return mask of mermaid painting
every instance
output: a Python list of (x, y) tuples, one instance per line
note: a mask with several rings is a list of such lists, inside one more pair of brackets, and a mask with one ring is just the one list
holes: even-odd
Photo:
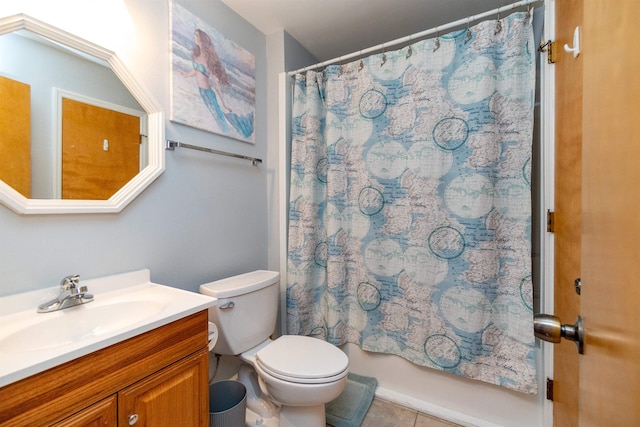
[(230, 85), (229, 77), (215, 49), (210, 36), (204, 31), (196, 28), (194, 38), (194, 45), (191, 52), (192, 69), (188, 71), (179, 70), (180, 74), (186, 78), (195, 78), (201, 98), (220, 129), (226, 134), (230, 134), (232, 129), (239, 133), (243, 139), (249, 138), (254, 130), (254, 118), (253, 113), (240, 116), (236, 114), (226, 101), (223, 88)]

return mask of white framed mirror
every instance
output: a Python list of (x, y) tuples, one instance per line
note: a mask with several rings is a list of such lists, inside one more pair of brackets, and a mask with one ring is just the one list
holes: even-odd
[[(28, 79), (0, 68), (0, 77), (27, 86), (27, 113), (17, 115), (15, 120), (0, 117), (0, 128), (13, 132), (17, 127), (17, 121), (26, 121), (27, 135), (21, 141), (29, 141), (29, 150), (25, 151), (28, 164), (15, 166), (27, 171), (30, 178), (25, 191), (0, 179), (0, 203), (21, 214), (108, 213), (119, 212), (164, 171), (164, 116), (160, 108), (135, 80), (114, 52), (24, 14), (0, 18), (0, 39), (16, 36), (40, 44), (53, 51), (63, 51), (65, 55), (75, 57), (80, 67), (86, 67), (90, 74), (85, 77), (72, 76), (68, 71), (62, 81), (46, 87), (42, 99), (36, 99), (36, 94), (43, 91), (34, 88), (32, 94)], [(127, 175), (114, 188), (103, 195), (83, 196), (82, 192), (67, 196), (60, 190), (61, 172), (65, 167), (59, 155), (63, 131), (62, 97), (68, 98), (72, 102), (82, 101), (83, 106), (88, 105), (110, 112), (115, 111), (137, 119), (134, 126), (138, 143), (135, 148), (135, 156), (118, 161), (132, 164)], [(14, 52), (0, 44), (0, 62), (7, 63), (7, 55), (22, 55), (40, 72), (52, 74), (58, 65), (56, 61), (49, 63), (41, 55), (30, 57), (23, 51)], [(37, 113), (31, 114), (31, 105), (46, 105), (46, 120), (32, 121)], [(116, 151), (108, 138), (98, 138), (99, 151)], [(78, 93), (74, 82), (101, 88), (87, 93)], [(99, 167), (98, 163), (84, 162), (100, 176), (113, 175)], [(3, 162), (17, 161), (18, 155), (14, 156), (8, 151), (2, 153)], [(110, 99), (100, 99), (100, 90), (108, 93)], [(3, 90), (4, 94), (0, 98), (11, 98), (9, 90)], [(99, 74), (114, 81), (97, 80)], [(42, 156), (41, 151), (51, 151), (52, 156)], [(66, 164), (80, 164), (76, 157)], [(94, 118), (98, 115), (92, 111), (84, 114)], [(92, 129), (85, 129), (80, 131), (84, 135)], [(36, 138), (41, 146), (34, 146)], [(15, 105), (6, 108), (16, 110)], [(65, 131), (71, 127), (65, 124)]]

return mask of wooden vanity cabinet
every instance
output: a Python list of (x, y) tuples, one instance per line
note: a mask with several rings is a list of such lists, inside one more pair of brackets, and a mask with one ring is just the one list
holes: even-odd
[(0, 388), (0, 426), (43, 426), (68, 427), (87, 426), (104, 427), (133, 425), (150, 427), (177, 426), (192, 427), (207, 426), (209, 421), (208, 396), (208, 384), (207, 311), (205, 310), (40, 373)]

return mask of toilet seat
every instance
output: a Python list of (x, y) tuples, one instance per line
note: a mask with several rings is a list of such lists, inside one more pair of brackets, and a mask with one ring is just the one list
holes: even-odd
[(322, 340), (310, 337), (293, 335), (283, 335), (256, 353), (256, 362), (266, 373), (282, 380), (296, 383), (311, 384), (327, 383), (339, 380), (347, 374), (348, 364), (348, 357), (339, 348)]

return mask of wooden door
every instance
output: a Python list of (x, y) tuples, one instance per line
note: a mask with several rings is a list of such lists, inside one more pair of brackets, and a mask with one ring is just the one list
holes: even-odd
[[(555, 427), (574, 426), (640, 426), (640, 308), (640, 287), (636, 282), (640, 274), (640, 252), (636, 245), (640, 232), (640, 141), (637, 128), (640, 117), (640, 80), (637, 76), (640, 60), (636, 30), (640, 15), (640, 2), (633, 0), (566, 0), (556, 2), (556, 31), (560, 45), (571, 44), (574, 27), (579, 24), (581, 30), (582, 54), (575, 60), (562, 51), (556, 70), (557, 101), (556, 182), (556, 200), (561, 206), (570, 205), (566, 214), (558, 214), (557, 225), (561, 231), (571, 211), (581, 223), (580, 234), (556, 235), (556, 313), (564, 323), (573, 323), (577, 311), (583, 315), (585, 329), (585, 351), (575, 364), (573, 343), (564, 342), (554, 349), (554, 375), (557, 385), (554, 395), (554, 423)], [(583, 284), (578, 303), (565, 292), (570, 275), (578, 267)], [(571, 184), (572, 190), (565, 188), (574, 176), (580, 176), (580, 182)], [(573, 383), (578, 383), (578, 390), (573, 391)], [(578, 145), (581, 155), (575, 156)], [(570, 235), (573, 242), (565, 241)]]
[(4, 77), (0, 76), (0, 151), (2, 158), (0, 162), (0, 179), (27, 198), (31, 196), (31, 151), (30, 122), (30, 86), (26, 84)]
[(140, 118), (135, 116), (95, 106), (63, 97), (62, 104), (62, 199), (107, 200), (139, 172), (140, 138)]
[[(561, 51), (556, 53), (557, 59), (554, 68), (556, 80), (555, 171), (554, 232), (554, 313), (565, 323), (573, 323), (580, 312), (580, 297), (575, 293), (574, 282), (581, 274), (581, 198), (582, 176), (581, 162), (582, 150), (582, 55), (575, 58), (561, 49), (564, 44), (572, 45), (573, 32), (575, 27), (582, 24), (582, 0), (556, 0), (556, 38), (558, 47)], [(554, 425), (558, 427), (578, 427), (578, 400), (579, 360), (575, 345), (569, 341), (564, 340), (554, 347), (553, 400)]]
[(198, 427), (208, 425), (209, 420), (208, 397), (208, 349), (205, 348), (190, 356), (137, 383), (118, 393), (118, 425), (130, 425), (130, 416), (137, 416), (136, 426), (147, 427)]
[(581, 308), (585, 327), (585, 355), (580, 357), (580, 426), (640, 426), (640, 284), (640, 251), (637, 244), (640, 234), (640, 80), (640, 48), (637, 43), (640, 18), (640, 2), (636, 0), (585, 0), (583, 34), (584, 55), (583, 92), (582, 272), (583, 284)]

